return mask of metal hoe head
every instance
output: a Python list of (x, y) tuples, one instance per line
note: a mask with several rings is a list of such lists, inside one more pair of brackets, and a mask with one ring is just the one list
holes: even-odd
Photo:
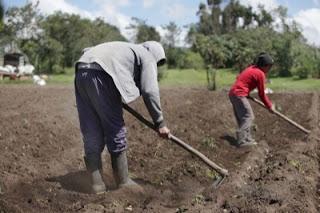
[(213, 188), (216, 189), (221, 185), (226, 178), (228, 176), (222, 175), (218, 176), (217, 175), (212, 185)]

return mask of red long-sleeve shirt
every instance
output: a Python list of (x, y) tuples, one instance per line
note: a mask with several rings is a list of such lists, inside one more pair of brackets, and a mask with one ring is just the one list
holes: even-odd
[(237, 76), (237, 80), (236, 81), (231, 88), (229, 92), (229, 96), (234, 96), (247, 97), (252, 90), (256, 88), (258, 89), (258, 93), (260, 98), (265, 105), (268, 109), (271, 109), (272, 105), (272, 103), (266, 95), (264, 91), (265, 91), (265, 73), (260, 69), (256, 66), (253, 65), (248, 67)]

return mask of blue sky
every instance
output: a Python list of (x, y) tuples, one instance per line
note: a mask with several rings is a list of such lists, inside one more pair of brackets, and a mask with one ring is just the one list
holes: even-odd
[[(44, 13), (49, 14), (56, 10), (61, 10), (65, 12), (74, 13), (90, 18), (102, 17), (108, 22), (119, 27), (121, 31), (124, 35), (129, 36), (125, 29), (129, 24), (133, 16), (147, 21), (147, 24), (155, 26), (160, 33), (163, 33), (161, 27), (173, 21), (181, 27), (188, 24), (197, 22), (199, 18), (195, 15), (201, 2), (206, 2), (206, 0), (40, 0), (39, 9)], [(259, 3), (264, 5), (266, 9), (270, 10), (280, 5), (287, 7), (290, 18), (298, 22), (301, 26), (303, 33), (310, 43), (314, 43), (320, 46), (320, 17), (320, 0), (239, 0), (243, 5), (250, 5), (256, 8)], [(4, 0), (5, 7), (17, 6), (21, 6), (25, 4), (27, 0)], [(36, 2), (38, 0), (28, 0), (32, 2)]]

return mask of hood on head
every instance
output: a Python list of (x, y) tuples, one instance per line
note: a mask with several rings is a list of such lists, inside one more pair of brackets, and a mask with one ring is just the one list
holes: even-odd
[(140, 44), (141, 45), (149, 51), (155, 59), (157, 63), (158, 67), (159, 66), (163, 65), (166, 61), (165, 51), (164, 51), (163, 47), (159, 42), (153, 41), (147, 41)]

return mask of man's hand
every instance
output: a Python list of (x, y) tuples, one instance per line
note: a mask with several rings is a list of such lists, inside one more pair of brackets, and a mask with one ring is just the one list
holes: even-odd
[(163, 138), (169, 138), (170, 130), (165, 126), (160, 128), (159, 127), (158, 132), (159, 136)]

